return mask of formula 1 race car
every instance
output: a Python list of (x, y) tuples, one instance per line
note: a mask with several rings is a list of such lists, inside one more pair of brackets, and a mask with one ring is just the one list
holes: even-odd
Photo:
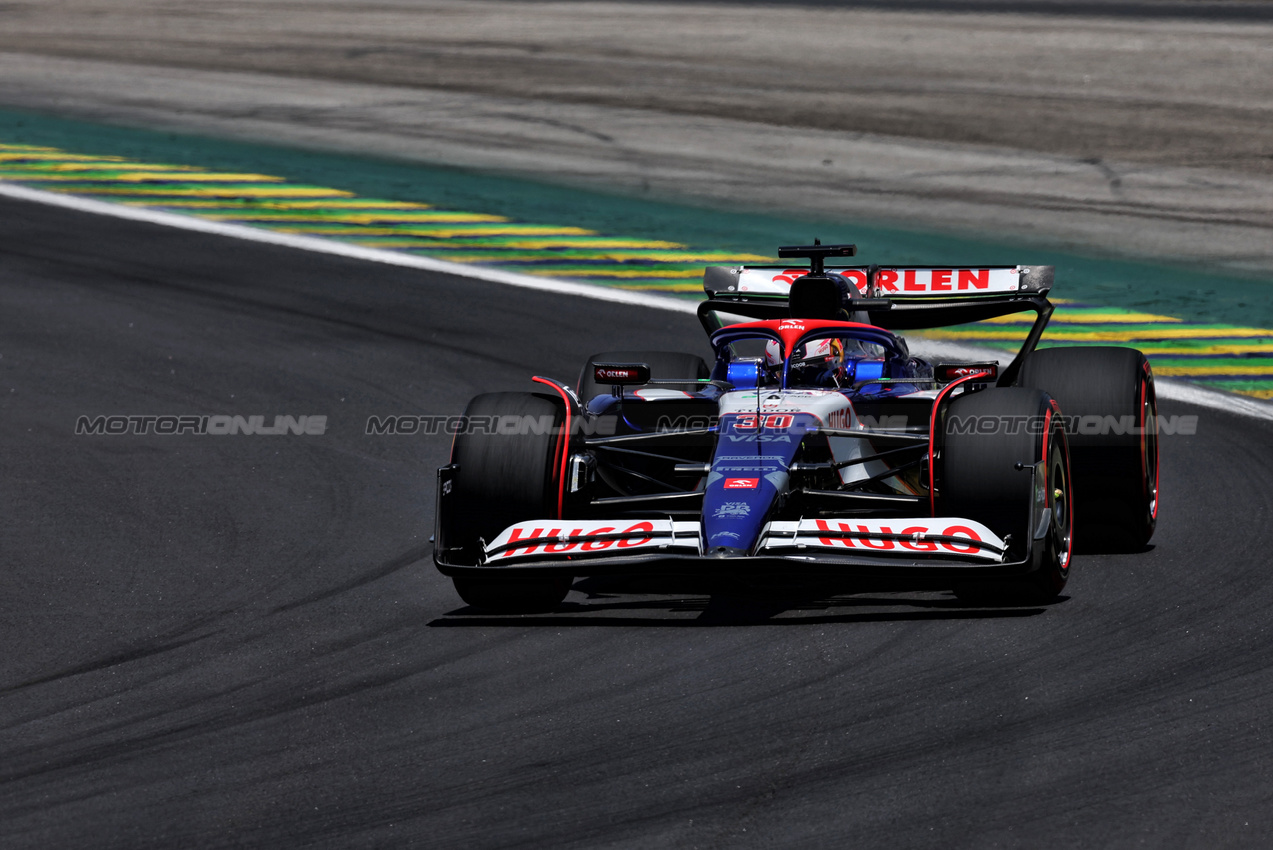
[[(780, 248), (780, 258), (809, 258), (810, 267), (708, 267), (698, 313), (716, 357), (710, 366), (697, 355), (657, 351), (600, 353), (589, 358), (575, 387), (536, 376), (544, 392), (484, 394), (470, 401), (448, 465), (439, 469), (434, 562), (470, 606), (500, 611), (549, 611), (563, 600), (575, 577), (608, 574), (708, 575), (743, 581), (820, 581), (845, 590), (950, 589), (967, 602), (1041, 602), (1056, 597), (1067, 583), (1073, 550), (1134, 550), (1145, 546), (1156, 526), (1158, 475), (1157, 420), (1153, 375), (1142, 352), (1116, 347), (1036, 347), (1051, 314), (1052, 268), (1015, 266), (973, 268), (828, 266), (828, 258), (854, 256), (854, 245)], [(913, 356), (896, 331), (957, 325), (1026, 311), (1038, 315), (1019, 352), (1010, 362), (928, 362)]]

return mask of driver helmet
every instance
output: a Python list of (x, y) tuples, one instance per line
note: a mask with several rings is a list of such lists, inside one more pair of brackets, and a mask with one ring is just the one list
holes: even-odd
[[(799, 363), (822, 359), (833, 360), (842, 365), (848, 348), (846, 341), (836, 337), (832, 337), (813, 341), (804, 345), (802, 355), (796, 359)], [(781, 365), (783, 361), (781, 348), (778, 342), (772, 340), (766, 343), (765, 354), (766, 364), (772, 366)], [(850, 345), (855, 344), (856, 340), (848, 340)]]

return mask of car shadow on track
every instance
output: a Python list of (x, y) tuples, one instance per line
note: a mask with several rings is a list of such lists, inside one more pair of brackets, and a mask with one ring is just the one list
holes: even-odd
[[(715, 588), (692, 586), (656, 585), (645, 580), (626, 582), (587, 578), (575, 584), (574, 593), (553, 612), (530, 615), (498, 615), (470, 607), (462, 607), (428, 623), (432, 627), (489, 627), (494, 626), (543, 627), (598, 626), (620, 627), (697, 628), (731, 626), (788, 626), (884, 622), (1021, 618), (1041, 615), (1050, 607), (1069, 599), (1065, 595), (1048, 604), (1024, 606), (971, 606), (946, 593), (832, 595), (814, 590)], [(586, 594), (586, 601), (575, 601), (579, 593)]]

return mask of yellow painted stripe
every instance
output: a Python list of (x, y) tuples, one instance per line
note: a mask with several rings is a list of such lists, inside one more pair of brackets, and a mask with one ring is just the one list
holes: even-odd
[[(543, 250), (555, 248), (682, 248), (686, 247), (678, 243), (607, 237), (564, 237), (559, 239), (529, 240), (514, 240), (498, 243), (498, 247), (514, 250)], [(392, 247), (397, 243), (387, 242), (380, 243), (375, 240), (350, 240), (371, 247)], [(492, 247), (473, 240), (470, 246), (480, 249)], [(451, 245), (468, 247), (470, 243), (460, 240), (454, 240)], [(435, 244), (420, 247), (440, 247)]]
[(461, 240), (457, 239), (448, 241), (439, 239), (415, 238), (389, 239), (365, 238), (347, 238), (340, 241), (370, 248), (387, 248), (405, 250), (429, 250), (441, 248), (453, 244), (459, 244), (467, 247), (469, 243), (475, 243), (482, 248), (481, 240)]
[[(1089, 311), (1069, 310), (1057, 310), (1052, 317), (1050, 327), (1057, 323), (1070, 324), (1177, 323), (1183, 320), (1174, 317), (1145, 313), (1128, 313), (1104, 311)], [(1032, 313), (1028, 315), (1015, 314), (983, 320), (984, 324), (1032, 324), (1035, 318)]]
[(439, 225), (435, 227), (423, 226), (413, 226), (393, 229), (366, 227), (294, 227), (272, 228), (281, 232), (327, 235), (388, 235), (399, 234), (411, 236), (428, 236), (445, 239), (460, 236), (512, 236), (591, 235), (593, 231), (576, 227), (562, 227), (526, 224), (506, 224), (495, 226), (478, 226), (458, 228)]
[[(247, 173), (241, 174), (233, 173), (122, 171), (97, 178), (91, 173), (28, 173), (0, 171), (0, 179), (27, 182), (64, 182), (85, 183), (99, 180), (109, 183), (141, 183), (152, 182), (213, 183), (217, 182), (230, 183), (255, 182), (260, 183), (282, 183), (283, 178)], [(96, 192), (97, 188), (79, 190)]]
[(1239, 393), (1253, 397), (1263, 399), (1269, 399), (1273, 398), (1273, 389), (1263, 389), (1259, 390), (1238, 390)]
[(637, 291), (691, 292), (702, 292), (702, 285), (697, 283), (641, 284), (626, 284), (621, 283), (613, 284), (614, 288)]
[(120, 201), (124, 205), (131, 206), (190, 209), (238, 209), (246, 211), (267, 210), (303, 210), (350, 209), (417, 210), (431, 209), (431, 205), (411, 202), (401, 202), (361, 199), (334, 199), (307, 201), (271, 200), (253, 200), (249, 202), (241, 200), (180, 200), (148, 201)]
[(49, 187), (49, 191), (71, 194), (147, 196), (160, 197), (278, 197), (282, 198), (301, 197), (352, 197), (354, 193), (339, 190), (324, 188), (281, 185), (265, 186), (217, 187), (184, 189), (132, 186), (124, 188), (96, 187), (87, 192), (54, 186)]
[(502, 216), (472, 213), (427, 210), (415, 212), (386, 211), (382, 214), (373, 214), (361, 212), (333, 212), (329, 214), (316, 211), (309, 214), (285, 213), (259, 213), (255, 212), (233, 213), (198, 213), (200, 218), (225, 221), (267, 222), (307, 222), (314, 223), (327, 222), (347, 224), (369, 224), (373, 223), (390, 224), (397, 222), (489, 222), (493, 223), (508, 222), (508, 218)]
[[(394, 240), (370, 238), (348, 238), (342, 241), (368, 247), (423, 251), (461, 247), (482, 250), (507, 247), (514, 250), (550, 251), (554, 249), (569, 249), (595, 246), (597, 237), (562, 237), (558, 239), (549, 239), (526, 242), (487, 244), (481, 239), (449, 239), (404, 238)], [(602, 246), (630, 247), (640, 248), (648, 244), (637, 240), (600, 239)], [(450, 258), (451, 253), (439, 252), (438, 257)]]
[[(1127, 341), (1151, 339), (1226, 338), (1273, 337), (1273, 331), (1255, 328), (1203, 328), (1191, 327), (1183, 328), (1165, 327), (1160, 329), (1132, 332), (1120, 332), (1106, 331), (1096, 332), (1049, 330), (1045, 336), (1050, 340), (1087, 341)], [(929, 331), (926, 335), (936, 339), (1002, 339), (1004, 335), (1001, 331)]]

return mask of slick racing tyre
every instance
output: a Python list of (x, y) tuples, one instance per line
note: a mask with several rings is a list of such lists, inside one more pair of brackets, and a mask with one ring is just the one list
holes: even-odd
[[(556, 460), (559, 456), (564, 407), (559, 399), (531, 393), (493, 393), (476, 396), (465, 410), (465, 422), (499, 423), (501, 427), (466, 427), (456, 435), (450, 462), (458, 466), (453, 493), (453, 523), (448, 536), (463, 548), (466, 561), (477, 563), (482, 541), (490, 542), (507, 527), (520, 521), (557, 515)], [(552, 610), (565, 598), (573, 581), (568, 577), (532, 577), (464, 574), (452, 577), (457, 594), (470, 606), (503, 612), (528, 612)]]
[[(580, 400), (585, 404), (597, 395), (610, 392), (610, 386), (597, 384), (594, 379), (593, 366), (597, 363), (646, 363), (649, 367), (652, 380), (685, 380), (686, 384), (662, 384), (652, 385), (662, 389), (681, 390), (691, 393), (697, 389), (696, 381), (710, 377), (710, 371), (704, 360), (699, 356), (687, 353), (660, 351), (613, 351), (593, 354), (581, 371), (577, 389)], [(643, 388), (634, 386), (629, 389), (636, 391)]]
[[(1019, 388), (988, 389), (958, 397), (947, 407), (939, 461), (939, 514), (961, 516), (982, 523), (1009, 542), (1008, 560), (1022, 560), (1030, 551), (1033, 569), (1020, 579), (958, 585), (954, 590), (961, 599), (972, 602), (1035, 603), (1054, 599), (1066, 585), (1071, 567), (1072, 487), (1068, 448), (1063, 422), (1054, 401), (1043, 391)], [(1043, 525), (1035, 520), (1033, 504), (1041, 494), (1048, 521), (1042, 539), (1033, 537)], [(1042, 481), (1034, 470), (1042, 460)]]
[(1042, 389), (1056, 399), (1065, 416), (1073, 465), (1076, 518), (1076, 542), (1082, 551), (1136, 551), (1142, 549), (1154, 534), (1158, 501), (1158, 454), (1157, 411), (1152, 372), (1144, 354), (1134, 349), (1118, 347), (1060, 348), (1037, 350), (1026, 359), (1018, 381), (1020, 386)]

